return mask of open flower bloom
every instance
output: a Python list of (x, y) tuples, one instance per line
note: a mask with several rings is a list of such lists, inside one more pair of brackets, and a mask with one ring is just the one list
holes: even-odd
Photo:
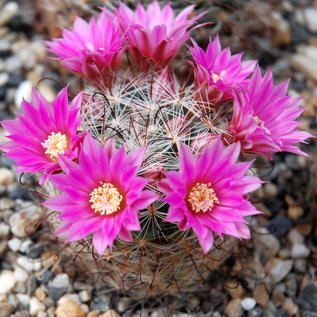
[(239, 99), (235, 99), (233, 117), (228, 127), (228, 131), (224, 138), (228, 143), (237, 142), (241, 142), (241, 149), (243, 153), (248, 153), (259, 154), (271, 158), (273, 153), (283, 151), (289, 152), (302, 155), (307, 155), (294, 144), (299, 143), (312, 136), (307, 132), (297, 130), (300, 122), (296, 121), (304, 109), (300, 108), (301, 98), (293, 98), (286, 95), (288, 85), (287, 81), (274, 87), (271, 70), (267, 71), (263, 78), (259, 67), (258, 66), (249, 83), (244, 95)]
[(190, 63), (193, 67), (195, 74), (195, 85), (198, 92), (204, 100), (216, 103), (222, 102), (233, 99), (233, 94), (245, 88), (248, 82), (247, 77), (253, 72), (256, 61), (241, 61), (243, 53), (232, 55), (229, 48), (221, 49), (220, 41), (217, 35), (214, 40), (210, 40), (209, 44), (205, 52), (197, 43), (193, 41), (193, 47), (189, 48), (191, 54), (193, 59)]
[(107, 11), (103, 11), (97, 19), (93, 18), (88, 23), (79, 17), (76, 18), (72, 31), (63, 29), (63, 38), (56, 38), (45, 43), (49, 46), (49, 51), (57, 55), (59, 62), (72, 71), (80, 74), (89, 79), (97, 79), (101, 76), (105, 69), (113, 69), (118, 66), (122, 50), (123, 37), (116, 19)]
[(179, 171), (170, 171), (165, 173), (166, 178), (159, 183), (158, 187), (166, 196), (164, 201), (169, 204), (169, 210), (165, 220), (169, 222), (176, 222), (181, 230), (187, 230), (192, 228), (198, 239), (205, 253), (206, 253), (212, 248), (214, 239), (213, 232), (220, 236), (225, 234), (240, 238), (246, 239), (250, 237), (250, 232), (244, 217), (260, 213), (245, 197), (246, 194), (258, 188), (261, 183), (257, 177), (249, 176), (244, 176), (251, 165), (251, 162), (245, 163), (237, 163), (240, 152), (240, 147), (238, 143), (225, 147), (219, 138), (210, 148), (206, 150), (198, 157), (194, 157), (191, 149), (183, 144), (180, 144), (179, 153)]
[(32, 104), (24, 100), (22, 102), (22, 114), (17, 114), (17, 119), (11, 120), (7, 120), (0, 122), (9, 133), (8, 137), (11, 141), (1, 144), (0, 148), (6, 152), (5, 155), (16, 162), (18, 172), (39, 172), (44, 173), (41, 179), (43, 183), (48, 175), (53, 172), (60, 169), (58, 161), (58, 156), (63, 155), (71, 159), (77, 158), (79, 137), (77, 131), (80, 121), (78, 113), (81, 105), (82, 95), (80, 94), (75, 98), (69, 106), (68, 101), (67, 87), (62, 90), (51, 105), (38, 91), (33, 90), (32, 97)]
[(188, 15), (194, 10), (194, 5), (189, 6), (176, 15), (168, 2), (161, 10), (158, 1), (153, 1), (146, 10), (141, 4), (138, 4), (135, 13), (121, 2), (119, 7), (115, 13), (119, 20), (122, 28), (127, 38), (128, 49), (135, 62), (139, 64), (142, 68), (147, 68), (151, 64), (157, 68), (162, 68), (167, 65), (170, 60), (174, 58), (180, 48), (189, 37), (189, 31), (201, 15), (188, 20)]
[(143, 159), (144, 149), (138, 149), (126, 155), (124, 148), (116, 149), (113, 140), (108, 140), (103, 148), (88, 133), (84, 138), (78, 164), (66, 158), (61, 158), (64, 174), (52, 175), (50, 179), (61, 194), (47, 200), (43, 205), (49, 208), (60, 212), (61, 226), (57, 229), (56, 234), (62, 236), (66, 236), (69, 242), (79, 240), (93, 234), (93, 245), (101, 256), (107, 246), (111, 248), (117, 236), (124, 241), (132, 241), (131, 231), (140, 230), (138, 211), (147, 207), (158, 198), (158, 195), (149, 190), (143, 190), (149, 180), (136, 176)]

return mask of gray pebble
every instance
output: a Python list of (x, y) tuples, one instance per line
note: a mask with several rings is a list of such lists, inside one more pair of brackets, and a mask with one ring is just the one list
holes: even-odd
[(39, 242), (30, 246), (26, 251), (27, 256), (33, 259), (38, 258), (40, 256), (44, 249), (44, 245), (40, 242)]
[(28, 293), (30, 296), (34, 296), (33, 295), (35, 291), (38, 286), (38, 284), (37, 280), (35, 276), (31, 275), (29, 279), (27, 285)]
[(66, 292), (67, 294), (68, 289), (66, 288), (62, 288), (58, 287), (48, 286), (47, 288), (49, 297), (55, 302), (57, 302)]
[(100, 295), (98, 296), (94, 296), (91, 302), (90, 309), (93, 310), (105, 311), (109, 309), (110, 299), (108, 296), (104, 295)]
[(38, 278), (38, 279), (42, 284), (46, 284), (54, 277), (54, 273), (52, 272), (48, 269), (44, 269), (41, 273), (39, 277)]
[(293, 260), (284, 260), (279, 262), (272, 268), (270, 273), (275, 283), (279, 282), (285, 277), (286, 277), (291, 270), (293, 265)]
[(67, 274), (63, 273), (64, 274), (59, 274), (55, 276), (53, 280), (50, 282), (49, 286), (51, 286), (57, 288), (64, 288), (69, 289), (70, 285), (70, 283), (69, 276)]
[(8, 73), (12, 73), (16, 72), (21, 69), (22, 65), (22, 63), (20, 59), (15, 55), (8, 57), (5, 62), (5, 68)]

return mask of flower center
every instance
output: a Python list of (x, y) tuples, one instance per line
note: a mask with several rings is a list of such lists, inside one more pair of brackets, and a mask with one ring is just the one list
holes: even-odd
[(257, 116), (253, 116), (254, 121), (256, 122), (259, 127), (263, 129), (265, 133), (269, 135), (271, 134), (270, 130), (265, 127), (265, 122), (256, 115)]
[(215, 203), (219, 203), (219, 200), (213, 188), (212, 188), (210, 183), (200, 183), (198, 182), (191, 190), (189, 194), (187, 199), (189, 204), (190, 204), (192, 210), (196, 213), (202, 212), (205, 213), (208, 211), (210, 211), (213, 207)]
[(90, 194), (91, 197), (89, 201), (91, 203), (91, 207), (95, 213), (99, 213), (101, 215), (110, 215), (120, 210), (120, 205), (122, 201), (123, 197), (120, 193), (118, 189), (113, 184), (105, 182), (107, 183), (101, 183), (101, 185), (93, 190)]
[(216, 83), (220, 78), (221, 77), (217, 74), (212, 72), (211, 75), (213, 82)]
[(59, 132), (55, 133), (56, 132), (52, 132), (45, 141), (40, 144), (46, 149), (45, 153), (51, 160), (56, 161), (59, 154), (64, 154), (64, 153), (68, 146), (68, 142), (67, 137), (66, 135)]

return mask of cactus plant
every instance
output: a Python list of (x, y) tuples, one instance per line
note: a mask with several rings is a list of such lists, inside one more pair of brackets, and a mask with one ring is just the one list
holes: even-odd
[(189, 6), (176, 16), (169, 3), (161, 8), (156, 0), (146, 8), (139, 4), (135, 12), (122, 4), (113, 12), (105, 9), (88, 23), (80, 18), (76, 19), (73, 30), (63, 30), (63, 37), (47, 43), (49, 49), (65, 67), (81, 76), (85, 83), (84, 88), (68, 106), (67, 88), (63, 89), (51, 105), (35, 90), (32, 103), (22, 102), (23, 113), (14, 120), (1, 122), (8, 131), (10, 141), (1, 145), (7, 156), (15, 160), (20, 171), (39, 174), (41, 183), (51, 197), (42, 204), (55, 211), (58, 224), (55, 233), (71, 246), (74, 252), (79, 252), (78, 261), (83, 271), (98, 272), (98, 282), (106, 284), (109, 290), (118, 290), (136, 298), (176, 293), (175, 291), (190, 292), (204, 286), (202, 282), (226, 257), (236, 244), (237, 239), (250, 239), (248, 217), (260, 213), (249, 200), (248, 194), (261, 186), (261, 180), (249, 172), (255, 156), (265, 156), (271, 159), (273, 153), (284, 151), (305, 155), (295, 144), (310, 137), (309, 133), (299, 131), (297, 119), (302, 111), (298, 100), (286, 95), (287, 83), (275, 86), (270, 71), (263, 76), (255, 61), (241, 61), (242, 54), (232, 55), (229, 48), (222, 50), (219, 38), (211, 39), (206, 52), (194, 42), (189, 51), (192, 56), (188, 66), (194, 76), (194, 82), (186, 81), (176, 75), (174, 60), (202, 14), (189, 18), (195, 7)]

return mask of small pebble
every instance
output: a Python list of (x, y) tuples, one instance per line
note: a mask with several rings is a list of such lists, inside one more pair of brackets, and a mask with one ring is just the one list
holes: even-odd
[(56, 312), (56, 317), (83, 317), (85, 316), (85, 312), (82, 310), (78, 304), (72, 301), (65, 301), (65, 302), (57, 307)]
[(14, 271), (14, 275), (17, 281), (20, 282), (26, 282), (28, 278), (29, 275), (28, 274), (25, 270), (18, 266), (16, 266)]
[(0, 286), (1, 284), (0, 291), (0, 295), (2, 294), (6, 294), (12, 289), (13, 289), (16, 283), (16, 278), (13, 272), (9, 270), (2, 270), (0, 274)]
[(28, 259), (28, 258), (24, 256), (21, 256), (17, 258), (17, 263), (24, 269), (28, 272), (32, 272), (34, 268), (34, 264), (31, 259)]
[(2, 167), (1, 169), (0, 167), (0, 185), (6, 186), (13, 182), (14, 178), (14, 175), (12, 171), (6, 168)]
[(79, 295), (81, 301), (85, 303), (86, 302), (90, 301), (92, 297), (91, 291), (90, 293), (88, 290), (84, 290), (80, 292)]
[(32, 97), (32, 91), (33, 85), (31, 81), (27, 80), (20, 83), (16, 91), (14, 102), (17, 109), (21, 109), (21, 103), (23, 99), (24, 99), (29, 102), (31, 101)]
[(18, 12), (19, 11), (19, 7), (17, 3), (12, 1), (10, 2), (8, 2), (1, 8), (0, 13), (0, 27), (4, 25), (10, 21)]
[(32, 297), (30, 300), (30, 304), (29, 311), (31, 315), (31, 316), (35, 316), (41, 311), (45, 311), (46, 309), (45, 305), (39, 301), (36, 297)]
[(60, 288), (64, 288), (68, 289), (70, 287), (70, 283), (69, 276), (67, 274), (63, 273), (64, 274), (59, 274), (55, 276), (53, 280), (51, 281), (49, 285), (53, 287)]
[(33, 243), (32, 240), (28, 239), (24, 241), (23, 241), (19, 249), (20, 252), (22, 253), (26, 253), (27, 251)]
[(257, 284), (253, 291), (253, 296), (256, 301), (256, 302), (260, 307), (265, 308), (267, 307), (267, 304), (269, 300), (269, 295), (267, 291), (266, 287), (264, 283)]
[(16, 295), (19, 302), (21, 306), (21, 308), (28, 310), (29, 309), (30, 301), (30, 296), (26, 294), (19, 293)]
[(10, 231), (10, 227), (6, 224), (3, 222), (1, 222), (0, 225), (0, 239), (3, 239), (8, 237)]
[(40, 287), (35, 290), (35, 294), (36, 298), (42, 302), (44, 301), (46, 297), (46, 292), (45, 294), (44, 290)]
[(251, 298), (246, 298), (242, 300), (241, 303), (242, 308), (246, 311), (250, 311), (251, 310), (255, 307), (256, 303), (255, 299)]
[(10, 317), (13, 312), (15, 307), (13, 307), (15, 306), (9, 303), (0, 303), (0, 317)]
[(241, 305), (241, 299), (237, 298), (233, 299), (228, 303), (228, 304), (225, 310), (225, 315), (228, 317), (239, 317), (243, 315), (243, 311)]
[(287, 237), (289, 242), (293, 245), (298, 244), (300, 244), (304, 242), (304, 238), (302, 234), (296, 229), (295, 228), (290, 230)]
[(292, 258), (307, 258), (310, 254), (310, 250), (306, 245), (302, 244), (294, 244), (291, 250), (291, 254)]
[(293, 260), (283, 260), (279, 262), (272, 268), (270, 273), (272, 277), (274, 282), (277, 283), (283, 279), (285, 277), (286, 277), (291, 270), (293, 265)]
[(21, 240), (15, 237), (15, 238), (10, 239), (8, 242), (8, 246), (11, 251), (16, 252), (18, 251), (21, 245)]

